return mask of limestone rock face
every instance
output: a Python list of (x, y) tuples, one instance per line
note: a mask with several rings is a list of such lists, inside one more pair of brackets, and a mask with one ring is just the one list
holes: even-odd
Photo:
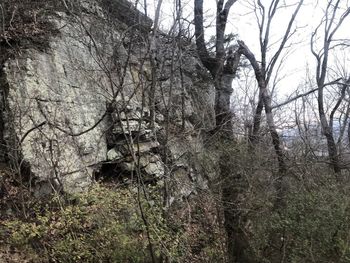
[[(82, 189), (90, 184), (93, 166), (106, 159), (105, 121), (103, 120), (106, 110), (106, 98), (108, 91), (100, 86), (106, 86), (107, 81), (94, 57), (87, 44), (90, 39), (86, 36), (81, 36), (81, 29), (76, 24), (68, 23), (66, 15), (62, 13), (54, 22), (61, 28), (60, 36), (50, 39), (50, 49), (45, 52), (33, 49), (24, 50), (22, 54), (14, 59), (8, 60), (3, 70), (6, 77), (8, 88), (7, 102), (9, 111), (7, 120), (12, 121), (14, 134), (8, 134), (7, 137), (16, 136), (18, 140), (18, 146), (25, 161), (29, 163), (31, 171), (41, 180), (55, 179), (61, 182), (65, 190), (69, 191)], [(112, 54), (112, 46), (106, 44), (104, 47), (107, 60), (108, 52)], [(110, 38), (115, 37), (109, 34)]]
[[(70, 192), (83, 190), (91, 183), (94, 173), (106, 163), (114, 167), (112, 173), (119, 170), (121, 174), (140, 171), (146, 176), (157, 178), (168, 176), (176, 181), (187, 180), (186, 186), (173, 195), (179, 198), (190, 195), (197, 180), (192, 178), (198, 176), (193, 171), (192, 156), (201, 151), (203, 147), (200, 134), (200, 129), (211, 129), (214, 119), (213, 108), (214, 90), (205, 77), (207, 73), (194, 56), (192, 43), (182, 47), (173, 47), (165, 37), (160, 40), (158, 78), (155, 93), (155, 123), (151, 126), (149, 102), (149, 88), (151, 84), (149, 56), (142, 38), (146, 38), (152, 21), (131, 7), (130, 3), (124, 0), (112, 1), (83, 0), (78, 16), (59, 10), (52, 16), (47, 18), (54, 26), (58, 33), (47, 38), (48, 49), (27, 46), (0, 66), (1, 112), (0, 138), (7, 152), (0, 157), (8, 162), (20, 172), (24, 163), (36, 180), (39, 192), (46, 193), (52, 188)], [(140, 24), (137, 28), (139, 36), (134, 39), (125, 33), (135, 20)], [(171, 58), (180, 61), (181, 69), (172, 70)], [(169, 52), (170, 48), (176, 48), (174, 53)], [(129, 48), (133, 43), (135, 48)], [(167, 158), (167, 164), (162, 163)], [(141, 44), (135, 45), (135, 41)]]

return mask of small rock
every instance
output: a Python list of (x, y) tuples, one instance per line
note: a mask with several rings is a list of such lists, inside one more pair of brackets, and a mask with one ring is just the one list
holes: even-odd
[(159, 161), (155, 163), (149, 163), (144, 169), (147, 174), (151, 175), (155, 175), (156, 177), (160, 177), (164, 175), (164, 166), (162, 162), (160, 161)]
[(122, 153), (117, 150), (113, 148), (114, 149), (109, 150), (107, 153), (107, 160), (109, 161), (113, 161), (122, 159), (124, 157)]
[(156, 118), (156, 122), (164, 122), (165, 120), (165, 119), (164, 115), (160, 113), (156, 113), (155, 120)]
[[(132, 146), (132, 150), (136, 153), (142, 153), (149, 152), (151, 149), (159, 147), (159, 142), (155, 141), (150, 141), (152, 142), (141, 142)], [(118, 150), (125, 155), (131, 154), (130, 153), (128, 145), (121, 145)]]

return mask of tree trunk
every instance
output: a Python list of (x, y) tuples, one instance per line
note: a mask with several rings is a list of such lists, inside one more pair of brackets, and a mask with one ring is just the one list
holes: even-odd
[(322, 129), (325, 137), (326, 137), (328, 153), (330, 161), (330, 164), (332, 168), (336, 174), (340, 174), (341, 170), (339, 158), (336, 144), (334, 139), (333, 134), (328, 123), (325, 115), (320, 113), (320, 117)]
[(280, 138), (275, 126), (272, 111), (271, 101), (271, 97), (267, 88), (268, 81), (266, 78), (265, 69), (261, 68), (254, 55), (245, 44), (243, 41), (239, 41), (240, 49), (242, 53), (250, 62), (254, 70), (255, 76), (258, 84), (259, 90), (259, 94), (258, 103), (254, 119), (253, 133), (250, 140), (254, 147), (254, 145), (257, 141), (258, 132), (260, 128), (261, 118), (263, 108), (265, 108), (266, 119), (272, 141), (278, 161), (279, 171), (278, 177), (276, 178), (275, 185), (277, 193), (276, 205), (280, 206), (283, 199), (284, 193), (283, 182), (283, 178), (286, 172), (286, 166), (281, 145)]
[(261, 123), (262, 113), (264, 105), (262, 98), (262, 93), (261, 95), (262, 90), (260, 88), (259, 90), (259, 97), (258, 102), (254, 116), (253, 121), (253, 127), (252, 132), (249, 137), (249, 141), (252, 146), (256, 145), (258, 141), (259, 137), (260, 125)]
[(245, 235), (244, 226), (246, 220), (243, 213), (239, 208), (240, 201), (239, 196), (246, 191), (247, 185), (243, 176), (232, 171), (232, 163), (230, 163), (231, 158), (227, 151), (220, 156), (220, 174), (222, 178), (222, 194), (221, 198), (223, 206), (224, 216), (224, 225), (227, 236), (227, 250), (228, 262), (233, 263), (247, 263), (252, 262), (247, 252), (249, 245), (247, 236)]
[(275, 206), (280, 207), (285, 195), (285, 190), (283, 186), (283, 180), (287, 170), (282, 149), (281, 144), (280, 138), (275, 126), (272, 112), (271, 99), (270, 94), (265, 86), (262, 93), (265, 110), (266, 118), (274, 149), (277, 157), (279, 170), (278, 176), (275, 181), (275, 187), (277, 195)]
[(216, 123), (216, 127), (221, 129), (223, 131), (230, 133), (232, 133), (232, 120), (233, 114), (230, 107), (230, 99), (233, 91), (232, 87), (233, 75), (225, 74), (215, 81), (215, 107)]
[(325, 113), (323, 99), (323, 86), (324, 81), (319, 83), (318, 100), (318, 104), (319, 114), (322, 130), (323, 133), (326, 138), (327, 144), (328, 153), (330, 161), (330, 164), (332, 168), (336, 174), (340, 174), (341, 170), (339, 158), (337, 149), (332, 130), (327, 120)]
[(248, 240), (244, 232), (244, 216), (239, 209), (239, 196), (246, 191), (247, 187), (244, 177), (232, 170), (232, 166), (230, 152), (226, 147), (230, 147), (234, 141), (232, 113), (230, 105), (230, 99), (233, 91), (232, 86), (234, 75), (230, 74), (224, 72), (219, 80), (215, 81), (216, 95), (215, 101), (216, 125), (219, 133), (219, 137), (222, 149), (220, 155), (219, 167), (220, 171), (221, 189), (221, 199), (223, 206), (225, 231), (227, 235), (227, 250), (228, 262), (237, 263), (246, 263), (253, 262), (249, 259), (247, 251), (249, 246)]
[(229, 11), (232, 6), (237, 0), (227, 0), (229, 1), (220, 0), (216, 2), (217, 11), (216, 14), (216, 48), (215, 57), (211, 56), (207, 49), (204, 36), (203, 13), (203, 0), (194, 0), (194, 16), (195, 32), (197, 51), (201, 61), (211, 74), (216, 89), (215, 102), (216, 126), (216, 130), (219, 134), (219, 141), (224, 145), (220, 152), (220, 159), (219, 166), (220, 178), (222, 183), (221, 190), (224, 213), (225, 227), (227, 235), (227, 249), (229, 262), (244, 263), (249, 263), (245, 256), (248, 247), (248, 243), (243, 231), (240, 229), (241, 215), (237, 210), (237, 198), (243, 189), (237, 181), (232, 182), (232, 172), (227, 161), (229, 156), (225, 148), (225, 142), (229, 141), (233, 141), (232, 117), (233, 117), (230, 106), (230, 99), (232, 92), (232, 82), (239, 64), (241, 54), (239, 50), (234, 53), (232, 49), (228, 50), (227, 54), (224, 46), (225, 38), (225, 30)]

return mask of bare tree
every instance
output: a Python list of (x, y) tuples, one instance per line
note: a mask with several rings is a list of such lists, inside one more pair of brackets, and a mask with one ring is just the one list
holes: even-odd
[[(345, 95), (346, 84), (344, 85), (339, 99), (331, 112), (328, 121), (324, 98), (325, 87), (334, 83), (326, 83), (329, 75), (329, 66), (330, 52), (340, 45), (339, 41), (335, 41), (334, 37), (343, 23), (350, 13), (350, 8), (346, 2), (345, 7), (341, 4), (348, 1), (334, 0), (330, 0), (327, 4), (324, 14), (319, 24), (312, 34), (310, 46), (311, 46), (311, 51), (316, 60), (316, 80), (318, 91), (318, 108), (319, 116), (323, 133), (326, 138), (329, 157), (331, 166), (335, 173), (338, 174), (341, 172), (341, 167), (335, 140), (333, 133), (333, 121), (334, 115)], [(322, 34), (322, 44), (320, 49), (317, 51), (315, 45), (319, 34)], [(321, 32), (321, 28), (323, 28), (322, 33)]]
[(232, 124), (231, 120), (232, 116), (230, 108), (230, 97), (232, 93), (232, 81), (236, 73), (241, 55), (239, 51), (234, 52), (231, 48), (226, 55), (225, 44), (225, 31), (229, 12), (233, 4), (238, 0), (230, 0), (226, 1), (222, 0), (217, 1), (216, 20), (215, 56), (211, 56), (207, 48), (205, 40), (203, 9), (203, 0), (194, 0), (195, 21), (195, 32), (197, 49), (200, 59), (204, 65), (209, 71), (213, 79), (216, 90), (215, 106), (216, 118), (216, 123), (217, 127), (221, 127), (231, 131), (232, 129)]
[(282, 182), (282, 178), (286, 171), (286, 166), (282, 149), (280, 137), (276, 129), (272, 112), (271, 95), (269, 89), (269, 84), (273, 73), (287, 42), (295, 31), (292, 30), (295, 19), (304, 1), (302, 0), (297, 3), (294, 11), (290, 19), (284, 34), (275, 53), (273, 55), (270, 61), (267, 60), (268, 52), (271, 48), (270, 41), (270, 34), (273, 22), (277, 12), (284, 4), (282, 1), (276, 0), (272, 0), (268, 8), (259, 0), (258, 0), (254, 10), (256, 15), (259, 28), (259, 37), (261, 62), (259, 63), (255, 56), (245, 43), (242, 41), (238, 41), (242, 54), (249, 60), (251, 65), (254, 70), (256, 79), (259, 87), (259, 97), (254, 117), (252, 133), (250, 137), (250, 141), (254, 145), (257, 141), (260, 128), (263, 108), (265, 108), (266, 119), (274, 148), (277, 156), (279, 168), (279, 175), (276, 181), (276, 187), (278, 194), (277, 198), (281, 200)]
[[(230, 105), (230, 98), (233, 91), (231, 86), (238, 67), (241, 55), (240, 49), (235, 51), (231, 48), (227, 51), (225, 48), (225, 30), (230, 9), (238, 0), (220, 0), (216, 2), (216, 27), (215, 50), (214, 55), (211, 55), (207, 48), (205, 40), (203, 9), (203, 0), (194, 0), (194, 15), (196, 46), (200, 59), (211, 75), (216, 91), (215, 104), (216, 128), (219, 132), (219, 139), (223, 148), (228, 147), (230, 141), (233, 142), (232, 123), (232, 115)], [(227, 250), (229, 262), (251, 262), (247, 255), (248, 245), (247, 238), (241, 225), (243, 216), (239, 208), (239, 197), (244, 187), (244, 177), (238, 173), (233, 173), (227, 164), (230, 159), (229, 152), (222, 149), (219, 159), (219, 176), (221, 180), (221, 200), (223, 204), (225, 227), (227, 238)]]

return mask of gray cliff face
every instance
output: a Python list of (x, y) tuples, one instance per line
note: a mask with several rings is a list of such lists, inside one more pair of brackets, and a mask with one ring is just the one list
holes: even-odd
[[(110, 167), (108, 174), (112, 176), (121, 176), (140, 172), (151, 180), (172, 174), (175, 180), (188, 181), (188, 185), (198, 184), (205, 188), (205, 183), (196, 172), (196, 165), (191, 161), (193, 156), (204, 148), (199, 130), (212, 128), (213, 123), (213, 87), (202, 77), (207, 74), (194, 55), (181, 53), (184, 66), (174, 68), (170, 61), (175, 56), (167, 54), (171, 48), (165, 39), (160, 47), (158, 56), (162, 58), (156, 90), (156, 122), (154, 128), (150, 128), (149, 110), (150, 65), (145, 46), (140, 39), (147, 38), (147, 29), (150, 25), (150, 20), (135, 10), (129, 9), (143, 24), (141, 29), (135, 29), (136, 39), (126, 34), (124, 29), (130, 29), (130, 16), (116, 16), (121, 8), (126, 8), (126, 1), (115, 9), (109, 10), (105, 8), (108, 1), (84, 1), (79, 16), (57, 11), (54, 15), (48, 18), (58, 33), (48, 38), (48, 48), (42, 50), (35, 47), (27, 46), (3, 63), (0, 79), (2, 99), (1, 130), (3, 149), (2, 159), (20, 172), (25, 164), (36, 178), (37, 192), (42, 195), (52, 190), (81, 191), (91, 184), (94, 174), (104, 172), (106, 166)], [(185, 186), (176, 195), (190, 195), (195, 187)], [(129, 45), (138, 41), (140, 42), (131, 49)], [(114, 20), (110, 20), (112, 13)]]

